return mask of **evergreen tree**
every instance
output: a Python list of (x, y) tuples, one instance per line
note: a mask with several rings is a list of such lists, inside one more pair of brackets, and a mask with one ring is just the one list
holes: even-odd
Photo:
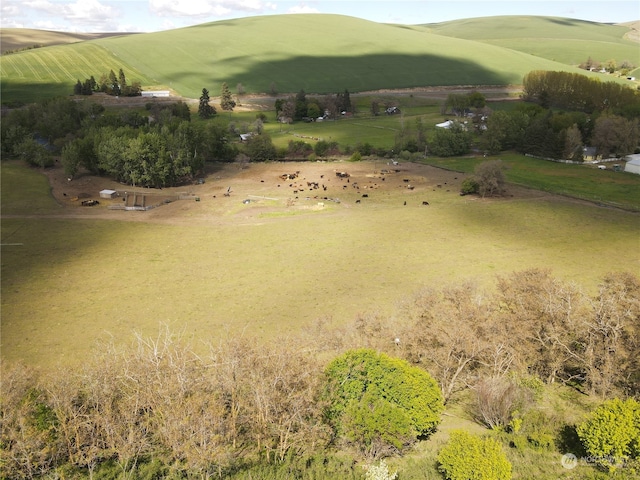
[(120, 68), (119, 73), (118, 82), (119, 80), (119, 87), (121, 91), (125, 91), (127, 86), (126, 78), (124, 72), (122, 68)]
[(201, 118), (205, 119), (209, 118), (217, 113), (214, 107), (209, 104), (209, 99), (210, 99), (208, 90), (205, 88), (203, 88), (201, 96), (199, 100), (199, 104), (198, 113)]
[(118, 80), (113, 70), (110, 70), (110, 72), (108, 78), (107, 92), (108, 94), (116, 96), (120, 94), (120, 90)]
[(93, 87), (92, 84), (91, 79), (87, 79), (82, 85), (81, 90), (81, 94), (84, 95), (92, 95), (93, 91)]
[(221, 107), (223, 110), (231, 112), (236, 107), (236, 103), (233, 99), (227, 83), (225, 81), (222, 85), (221, 94)]

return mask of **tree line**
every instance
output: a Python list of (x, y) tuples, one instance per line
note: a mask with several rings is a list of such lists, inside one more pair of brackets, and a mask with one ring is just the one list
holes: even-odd
[(613, 81), (605, 82), (576, 73), (549, 71), (531, 71), (523, 77), (523, 99), (539, 102), (544, 107), (554, 107), (583, 112), (591, 114), (597, 111), (615, 112), (626, 117), (633, 116), (637, 117), (640, 113), (640, 92)]
[(59, 158), (66, 174), (71, 178), (82, 169), (92, 174), (109, 176), (127, 184), (159, 188), (177, 185), (191, 180), (203, 171), (206, 161), (233, 161), (237, 152), (231, 140), (231, 133), (222, 124), (214, 122), (193, 123), (188, 105), (182, 102), (164, 105), (150, 103), (146, 105), (147, 113), (143, 114), (135, 110), (109, 111), (94, 102), (75, 102), (61, 97), (13, 111), (2, 120), (2, 154), (23, 159), (34, 166), (49, 167)]
[(437, 129), (427, 143), (428, 153), (437, 156), (451, 156), (469, 153), (473, 147), (493, 155), (505, 150), (514, 150), (520, 153), (546, 158), (584, 161), (586, 147), (594, 147), (596, 156), (604, 158), (613, 156), (620, 157), (637, 152), (640, 144), (640, 92), (614, 82), (605, 83), (577, 74), (562, 72), (535, 71), (525, 75), (523, 98), (525, 102), (510, 110), (493, 111), (481, 102), (481, 98), (473, 94), (463, 95), (451, 94), (443, 105), (443, 111), (471, 120), (454, 121), (450, 129)]
[(294, 121), (314, 121), (319, 118), (337, 119), (343, 114), (352, 113), (354, 108), (351, 102), (350, 94), (348, 90), (334, 95), (326, 95), (322, 98), (312, 97), (308, 97), (305, 91), (302, 88), (294, 97), (280, 98), (275, 101), (276, 118), (283, 123), (291, 123)]
[[(21, 365), (2, 365), (3, 393), (0, 403), (1, 450), (4, 471), (8, 478), (34, 478), (61, 471), (93, 477), (184, 478), (221, 476), (227, 478), (278, 478), (274, 472), (289, 478), (363, 478), (355, 464), (403, 454), (438, 428), (444, 406), (472, 392), (472, 410), (479, 423), (495, 430), (497, 440), (516, 449), (533, 449), (554, 452), (568, 443), (602, 459), (604, 469), (614, 467), (609, 458), (634, 462), (640, 459), (640, 409), (636, 401), (640, 384), (640, 278), (627, 272), (606, 275), (593, 295), (584, 293), (579, 285), (555, 278), (547, 270), (531, 269), (500, 277), (489, 294), (471, 282), (424, 288), (400, 302), (397, 311), (388, 318), (375, 313), (359, 315), (353, 322), (338, 329), (321, 320), (296, 335), (283, 336), (271, 342), (233, 335), (196, 354), (186, 339), (165, 329), (149, 339), (138, 335), (132, 346), (100, 345), (95, 357), (76, 370), (66, 369), (44, 375)], [(577, 426), (538, 404), (544, 387), (559, 382), (606, 401), (591, 417)], [(485, 451), (508, 479), (510, 469), (496, 445), (454, 434), (449, 445), (439, 455), (440, 469), (451, 479), (456, 471), (480, 471), (463, 451)]]
[(100, 92), (113, 96), (141, 96), (141, 85), (137, 80), (128, 85), (124, 71), (121, 67), (117, 76), (113, 70), (106, 74), (102, 74), (97, 82), (93, 75), (81, 82), (79, 78), (73, 88), (74, 95), (92, 95), (93, 93)]

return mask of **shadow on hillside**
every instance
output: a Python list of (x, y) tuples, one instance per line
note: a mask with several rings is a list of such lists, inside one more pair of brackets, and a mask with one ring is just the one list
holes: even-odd
[(14, 103), (28, 103), (47, 100), (54, 97), (69, 96), (73, 94), (74, 83), (39, 82), (41, 83), (31, 82), (25, 83), (12, 79), (3, 78), (0, 82), (0, 90), (2, 93), (2, 104), (7, 105)]
[[(502, 85), (522, 82), (522, 74), (515, 67), (508, 71), (493, 71), (481, 65), (482, 59), (477, 62), (433, 55), (409, 55), (381, 54), (364, 56), (318, 57), (312, 55), (283, 59), (275, 59), (277, 52), (256, 59), (250, 56), (237, 56), (211, 66), (214, 71), (222, 72), (229, 71), (238, 72), (221, 80), (232, 86), (241, 83), (248, 92), (270, 92), (274, 84), (278, 92), (297, 92), (303, 90), (308, 93), (332, 93), (341, 92), (346, 89), (352, 92), (432, 86), (473, 85)], [(199, 76), (198, 72), (180, 72), (183, 79), (190, 75)]]

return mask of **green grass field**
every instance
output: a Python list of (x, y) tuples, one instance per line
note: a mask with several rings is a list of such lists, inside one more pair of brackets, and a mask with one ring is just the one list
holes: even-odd
[[(410, 27), (378, 23), (336, 15), (275, 15), (216, 22), (162, 32), (118, 36), (31, 50), (0, 57), (3, 101), (17, 100), (30, 101), (49, 96), (70, 94), (76, 81), (122, 68), (130, 81), (138, 80), (144, 88), (168, 88), (185, 97), (198, 98), (204, 87), (215, 95), (224, 81), (232, 88), (241, 82), (246, 92), (270, 92), (273, 85), (279, 92), (335, 93), (347, 89), (352, 92), (438, 85), (497, 85), (520, 84), (524, 75), (532, 70), (562, 70), (578, 72), (565, 52), (565, 42), (544, 43), (544, 52), (518, 51), (529, 38), (501, 33), (512, 20), (504, 17), (501, 24), (489, 23), (486, 30), (495, 33), (490, 45), (481, 34), (481, 26), (470, 30), (469, 38), (455, 38), (461, 28)], [(624, 27), (603, 27), (607, 33), (592, 40), (591, 25), (575, 27), (550, 22), (546, 30), (551, 38), (569, 38), (571, 42), (584, 42), (585, 51), (608, 40), (607, 47), (611, 57), (624, 57), (636, 47), (631, 42), (615, 37), (624, 35)], [(572, 33), (583, 29), (586, 33), (579, 35)]]
[(571, 65), (577, 65), (591, 57), (595, 61), (603, 62), (613, 59), (620, 63), (626, 60), (631, 61), (636, 67), (640, 65), (640, 53), (637, 42), (623, 38), (630, 28), (624, 26), (605, 24), (565, 18), (518, 16), (496, 16), (483, 18), (460, 20), (423, 26), (433, 33), (476, 41), (504, 47)]
[[(634, 211), (640, 211), (640, 177), (633, 174), (613, 171), (610, 164), (605, 172), (589, 165), (578, 165), (558, 163), (527, 157), (522, 155), (506, 153), (489, 159), (501, 159), (506, 168), (505, 175), (508, 182), (531, 188), (567, 196), (601, 203)], [(479, 158), (428, 158), (425, 163), (432, 165), (472, 174), (476, 166), (487, 159)]]
[(75, 44), (51, 46), (3, 56), (0, 58), (3, 100), (12, 99), (28, 99), (32, 101), (40, 100), (56, 96), (67, 96), (73, 94), (73, 87), (79, 79), (82, 82), (92, 76), (99, 81), (101, 74), (107, 74), (112, 70), (117, 74), (122, 67), (129, 83), (137, 81), (146, 86), (153, 85), (157, 82), (149, 78), (143, 73), (124, 63), (110, 52), (92, 41), (86, 41)]
[[(244, 220), (242, 205), (221, 215), (223, 222), (203, 223), (189, 213), (181, 224), (65, 217), (51, 197), (40, 172), (11, 163), (2, 162), (2, 359), (12, 361), (23, 360), (34, 365), (77, 364), (98, 348), (98, 340), (132, 341), (134, 332), (153, 337), (165, 323), (198, 346), (244, 332), (268, 338), (293, 333), (324, 317), (337, 326), (352, 320), (360, 313), (392, 314), (396, 304), (424, 285), (475, 279), (490, 289), (497, 275), (534, 267), (550, 268), (554, 274), (590, 289), (609, 271), (637, 271), (640, 266), (637, 251), (639, 226), (637, 214), (539, 195), (484, 201), (443, 190), (429, 192), (430, 207), (418, 206), (423, 197), (407, 197), (403, 191), (391, 190), (363, 208), (349, 208), (352, 199), (321, 212), (279, 215), (265, 211), (258, 222)], [(205, 200), (197, 205), (201, 209), (211, 208)], [(284, 167), (273, 164), (274, 175)], [(401, 206), (404, 198), (415, 206)]]

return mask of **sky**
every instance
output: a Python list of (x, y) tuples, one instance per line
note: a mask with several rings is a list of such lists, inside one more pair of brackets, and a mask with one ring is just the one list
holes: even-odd
[(640, 20), (640, 2), (636, 0), (613, 1), (601, 0), (562, 1), (548, 0), (503, 0), (499, 1), (467, 0), (415, 0), (409, 1), (379, 0), (311, 0), (299, 1), (261, 0), (2, 0), (0, 7), (0, 28), (27, 28), (82, 33), (115, 32), (151, 32), (173, 29), (215, 21), (262, 15), (309, 13), (327, 13), (345, 15), (382, 23), (415, 24), (437, 23), (451, 20), (502, 15), (529, 15), (563, 17), (606, 23), (617, 23)]

